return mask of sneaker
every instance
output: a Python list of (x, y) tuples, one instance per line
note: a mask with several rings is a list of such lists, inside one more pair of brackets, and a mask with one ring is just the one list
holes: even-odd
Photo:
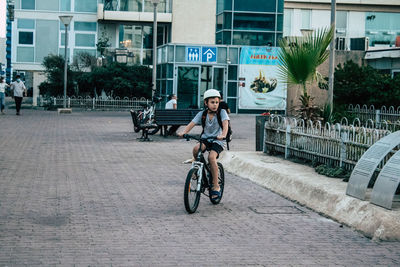
[(17, 111), (16, 115), (20, 115), (19, 111), (18, 113)]

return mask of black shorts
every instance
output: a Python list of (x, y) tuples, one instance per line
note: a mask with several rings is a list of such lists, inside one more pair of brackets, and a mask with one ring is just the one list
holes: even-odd
[(209, 151), (213, 151), (217, 152), (218, 156), (216, 157), (218, 158), (220, 153), (224, 150), (222, 146), (217, 143), (210, 143), (206, 141), (204, 143), (206, 146), (206, 150)]

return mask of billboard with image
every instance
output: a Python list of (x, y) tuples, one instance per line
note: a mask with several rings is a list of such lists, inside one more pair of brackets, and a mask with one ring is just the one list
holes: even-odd
[(240, 55), (239, 80), (239, 109), (246, 109), (279, 110), (285, 110), (286, 106), (286, 84), (280, 79), (278, 67), (279, 65), (278, 54), (279, 48), (273, 47), (242, 47)]

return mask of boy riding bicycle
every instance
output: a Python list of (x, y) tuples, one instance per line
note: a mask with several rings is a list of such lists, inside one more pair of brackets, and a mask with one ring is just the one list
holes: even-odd
[[(229, 118), (225, 109), (219, 110), (220, 94), (216, 89), (209, 89), (204, 94), (204, 102), (207, 112), (205, 118), (202, 111), (200, 111), (178, 136), (182, 137), (184, 134), (188, 134), (195, 125), (203, 125), (203, 131), (200, 137), (203, 138), (209, 138), (216, 137), (216, 141), (208, 142), (202, 145), (202, 151), (209, 151), (208, 161), (210, 165), (211, 172), (213, 180), (213, 186), (210, 193), (213, 198), (217, 199), (221, 197), (221, 190), (218, 181), (218, 172), (217, 159), (224, 148), (223, 149), (224, 144), (222, 140), (227, 137), (228, 129), (228, 124)], [(196, 157), (200, 144), (197, 144), (193, 149), (193, 156)], [(222, 123), (222, 129), (219, 123), (219, 118)]]

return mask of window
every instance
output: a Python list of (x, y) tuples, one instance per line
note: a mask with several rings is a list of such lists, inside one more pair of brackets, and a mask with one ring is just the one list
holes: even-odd
[(365, 24), (366, 36), (369, 37), (370, 45), (374, 46), (377, 45), (381, 45), (387, 46), (395, 44), (395, 39), (398, 32), (400, 32), (400, 24), (398, 23), (400, 20), (400, 13), (395, 13), (373, 12), (365, 12)]
[[(167, 0), (160, 0), (158, 5), (157, 6), (157, 12), (163, 13), (170, 12), (169, 3), (171, 1)], [(153, 5), (151, 0), (144, 0), (144, 12), (153, 12), (154, 9), (154, 5)]]
[(283, 27), (284, 25), (283, 31), (283, 35), (286, 36), (291, 36), (292, 19), (293, 13), (293, 9), (285, 9), (284, 12), (284, 20)]
[(254, 30), (271, 31), (275, 31), (275, 14), (251, 14), (235, 13), (234, 16), (234, 29), (247, 30)]
[(29, 19), (18, 19), (17, 23), (18, 33), (18, 44), (21, 45), (33, 45), (34, 43), (35, 20)]
[(120, 3), (120, 10), (123, 11), (129, 11), (142, 12), (143, 8), (143, 5), (142, 0), (121, 0)]
[(97, 36), (94, 34), (77, 34), (79, 33), (75, 34), (75, 46), (86, 47), (94, 47), (96, 42), (95, 37)]
[(36, 0), (36, 10), (46, 10), (55, 11), (59, 11), (59, 1), (57, 0), (50, 0), (52, 1), (46, 0)]
[(34, 62), (34, 58), (35, 52), (34, 53), (35, 31), (35, 20), (29, 19), (17, 19), (17, 39), (18, 37), (17, 44), (17, 62)]
[(274, 45), (275, 43), (274, 36), (276, 35), (273, 33), (269, 33), (249, 32), (233, 32), (233, 37), (232, 44), (235, 45), (248, 45), (257, 46)]
[(71, 11), (71, 0), (60, 0), (60, 10), (63, 11)]
[(222, 29), (223, 25), (223, 14), (221, 14), (217, 16), (216, 21), (216, 31), (218, 31)]
[(31, 19), (18, 19), (17, 26), (18, 29), (35, 29), (35, 21)]
[(35, 8), (35, 0), (21, 0), (21, 9), (27, 9), (34, 10)]
[(43, 58), (50, 54), (58, 54), (58, 44), (59, 40), (58, 31), (59, 20), (40, 20), (36, 20), (35, 44), (35, 62), (41, 63), (43, 60)]
[(217, 0), (217, 14), (224, 11), (225, 10), (230, 10), (228, 11), (232, 10), (232, 0)]
[(231, 31), (223, 31), (223, 44), (228, 44), (230, 45), (232, 41), (231, 39), (232, 33)]
[(302, 22), (301, 29), (311, 29), (311, 10), (306, 10), (302, 9), (301, 12)]
[(18, 31), (18, 44), (27, 45), (33, 45), (33, 31), (29, 32)]
[(97, 0), (75, 0), (75, 12), (97, 12)]
[(336, 18), (336, 31), (338, 35), (344, 35), (346, 34), (347, 24), (347, 12), (345, 11), (337, 11)]
[(34, 47), (17, 47), (17, 62), (34, 62)]
[(81, 22), (78, 21), (74, 22), (74, 30), (77, 31), (97, 31), (97, 27), (95, 22)]
[(276, 4), (276, 0), (235, 0), (234, 3), (234, 10), (237, 11), (244, 11), (263, 12), (276, 12), (277, 7)]

